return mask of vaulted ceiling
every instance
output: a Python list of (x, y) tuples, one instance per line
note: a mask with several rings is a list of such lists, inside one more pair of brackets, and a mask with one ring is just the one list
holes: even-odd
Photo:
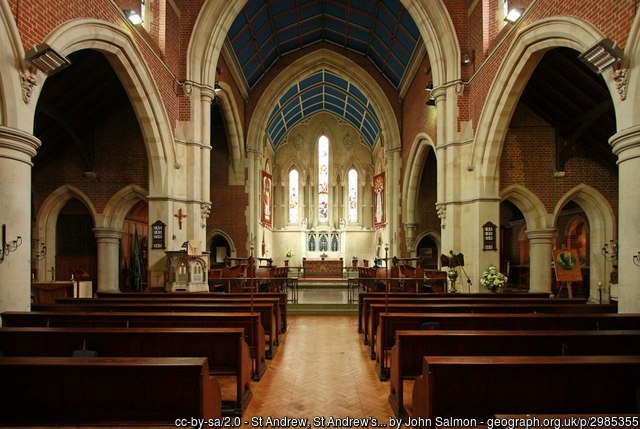
[[(249, 0), (234, 22), (228, 34), (228, 41), (245, 78), (243, 84), (250, 90), (256, 85), (279, 58), (292, 52), (320, 42), (327, 42), (354, 52), (367, 58), (395, 88), (399, 89), (406, 79), (412, 79), (406, 74), (416, 56), (421, 39), (417, 26), (399, 0), (277, 0)], [(378, 140), (380, 127), (375, 108), (365, 96), (363, 91), (354, 84), (351, 76), (341, 76), (325, 71), (305, 76), (300, 82), (295, 82), (275, 105), (269, 121), (267, 133), (275, 148), (287, 139), (289, 129), (319, 111), (329, 112), (354, 126), (360, 133), (361, 141), (373, 148)]]

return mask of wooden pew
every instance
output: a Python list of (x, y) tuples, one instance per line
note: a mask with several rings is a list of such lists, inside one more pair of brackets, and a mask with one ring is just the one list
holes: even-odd
[[(166, 292), (146, 292), (142, 293), (136, 292), (118, 292), (98, 291), (96, 295), (100, 298), (133, 298), (137, 297), (142, 298), (187, 298), (195, 300), (211, 298), (228, 298), (232, 299), (237, 298), (244, 298), (250, 301), (250, 293), (246, 292), (231, 293), (221, 292), (205, 292), (201, 293), (177, 292), (168, 293)], [(279, 302), (280, 311), (282, 319), (282, 332), (286, 332), (287, 326), (287, 304), (288, 298), (286, 293), (260, 292), (253, 294), (254, 298), (278, 298)]]
[(434, 356), (423, 357), (423, 373), (414, 383), (411, 417), (424, 419), (417, 426), (432, 426), (438, 416), (475, 419), (484, 421), (497, 413), (524, 413), (528, 414), (561, 413), (637, 413), (637, 394), (640, 383), (640, 356)]
[(142, 313), (132, 312), (23, 312), (11, 311), (0, 313), (3, 327), (124, 327), (128, 328), (145, 327), (180, 328), (194, 327), (213, 328), (243, 328), (245, 332), (245, 338), (249, 346), (253, 363), (253, 380), (260, 380), (266, 369), (265, 337), (259, 314), (237, 313), (192, 313), (146, 312)]
[(499, 355), (503, 356), (532, 355), (640, 355), (640, 330), (589, 331), (484, 331), (401, 330), (396, 332), (396, 340), (390, 354), (390, 392), (389, 401), (396, 416), (405, 416), (403, 382), (418, 377), (422, 372), (422, 356), (474, 356)]
[(445, 313), (381, 313), (376, 340), (376, 345), (378, 352), (376, 356), (376, 371), (380, 374), (388, 373), (388, 352), (393, 346), (395, 342), (395, 333), (400, 330), (420, 330), (424, 323), (434, 324), (441, 330), (585, 330), (640, 330), (640, 314), (592, 313), (545, 313), (498, 314)]
[(223, 399), (223, 413), (227, 415), (237, 415), (241, 416), (251, 397), (250, 385), (252, 366), (248, 345), (244, 340), (244, 328), (28, 328), (6, 328), (0, 328), (0, 350), (3, 356), (30, 356), (69, 357), (77, 353), (95, 353), (100, 357), (207, 357), (210, 376), (234, 376), (236, 381), (235, 397), (231, 401)]
[(617, 304), (596, 305), (586, 304), (556, 304), (551, 301), (547, 303), (541, 304), (497, 303), (493, 304), (434, 304), (430, 303), (398, 304), (373, 304), (370, 309), (368, 327), (370, 354), (372, 359), (376, 358), (377, 349), (376, 348), (375, 335), (379, 321), (379, 315), (384, 312), (395, 313), (507, 313), (617, 313)]
[(455, 294), (448, 295), (438, 294), (420, 294), (412, 297), (400, 296), (396, 296), (387, 298), (381, 297), (367, 297), (362, 300), (361, 307), (359, 314), (360, 319), (359, 322), (361, 329), (358, 331), (363, 333), (363, 338), (364, 344), (369, 344), (369, 339), (368, 334), (369, 318), (371, 305), (378, 304), (441, 304), (533, 304), (537, 305), (544, 304), (586, 304), (586, 298), (577, 299), (561, 298), (556, 299), (544, 298), (515, 297), (511, 296), (501, 297), (502, 294), (493, 294), (495, 297), (467, 297), (463, 295)]
[(2, 384), (0, 391), (0, 425), (24, 426), (95, 425), (111, 426), (153, 424), (174, 425), (177, 418), (221, 419), (220, 387), (216, 380), (210, 377), (206, 358), (70, 358), (48, 357), (0, 357), (0, 377)]
[(32, 311), (61, 312), (81, 312), (85, 311), (98, 312), (156, 312), (189, 313), (193, 312), (206, 313), (248, 313), (253, 312), (259, 314), (266, 338), (266, 347), (265, 352), (267, 359), (271, 359), (275, 353), (279, 332), (273, 306), (272, 304), (255, 303), (251, 305), (247, 303), (239, 303), (235, 304), (227, 303), (210, 304), (204, 303), (187, 303), (189, 304), (156, 302), (144, 303), (120, 303), (108, 304), (90, 303), (84, 304), (78, 299), (74, 303), (47, 305), (31, 305)]
[(516, 298), (549, 298), (551, 293), (545, 292), (526, 293), (506, 292), (499, 294), (490, 292), (486, 293), (466, 293), (438, 295), (427, 293), (418, 293), (404, 292), (406, 293), (390, 292), (386, 295), (384, 291), (380, 292), (365, 292), (361, 291), (358, 295), (358, 313), (359, 319), (358, 332), (362, 332), (363, 326), (361, 322), (364, 300), (368, 298), (385, 298), (385, 296), (389, 298), (399, 297), (410, 298), (421, 298), (428, 297), (454, 299), (485, 298), (493, 299)]
[[(63, 298), (54, 300), (56, 304), (69, 304), (73, 305), (82, 304), (108, 305), (119, 304), (142, 304), (146, 303), (169, 304), (229, 304), (240, 305), (245, 304), (250, 305), (251, 299), (247, 296), (226, 296), (222, 297), (218, 296), (196, 297), (167, 297), (157, 298), (144, 296), (141, 295), (137, 297), (112, 297), (90, 298)], [(272, 304), (276, 321), (276, 328), (281, 327), (284, 325), (283, 319), (281, 301), (279, 296), (268, 297), (266, 296), (254, 296), (253, 300), (254, 304)], [(275, 330), (279, 334), (284, 331), (281, 328)], [(276, 344), (279, 344), (279, 335), (276, 336)], [(286, 309), (286, 300), (284, 308)]]

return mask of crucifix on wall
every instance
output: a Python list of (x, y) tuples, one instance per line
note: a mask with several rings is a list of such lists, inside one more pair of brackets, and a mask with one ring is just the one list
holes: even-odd
[(182, 209), (181, 208), (177, 211), (179, 212), (173, 216), (177, 218), (178, 218), (179, 229), (181, 230), (182, 228), (182, 219), (186, 217), (187, 217), (187, 215), (182, 213)]

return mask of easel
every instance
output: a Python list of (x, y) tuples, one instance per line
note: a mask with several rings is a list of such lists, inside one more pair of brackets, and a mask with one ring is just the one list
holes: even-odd
[(557, 290), (556, 298), (560, 297), (562, 293), (562, 291), (566, 289), (568, 298), (571, 299), (573, 298), (572, 286), (572, 282), (560, 282), (559, 285), (558, 292)]

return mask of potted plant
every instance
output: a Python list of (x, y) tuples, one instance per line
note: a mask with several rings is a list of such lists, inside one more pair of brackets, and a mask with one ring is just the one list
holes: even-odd
[(497, 268), (493, 265), (489, 265), (487, 269), (482, 275), (480, 279), (480, 283), (487, 288), (495, 292), (502, 292), (507, 283), (508, 278), (503, 274), (499, 272)]
[(295, 256), (295, 254), (292, 249), (288, 249), (285, 251), (285, 255), (284, 255), (286, 259), (284, 261), (285, 266), (288, 266), (289, 260), (291, 257)]

